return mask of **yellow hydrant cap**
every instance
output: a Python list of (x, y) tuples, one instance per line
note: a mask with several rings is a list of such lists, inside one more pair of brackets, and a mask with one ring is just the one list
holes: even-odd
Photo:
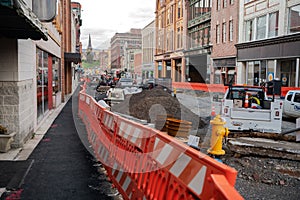
[(214, 119), (210, 121), (210, 124), (215, 125), (222, 125), (226, 124), (226, 121), (222, 119), (220, 115), (217, 115)]

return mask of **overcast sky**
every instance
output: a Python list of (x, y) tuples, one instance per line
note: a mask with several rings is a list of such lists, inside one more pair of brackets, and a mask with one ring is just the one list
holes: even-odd
[(88, 44), (88, 35), (91, 35), (93, 49), (105, 49), (109, 47), (109, 43), (111, 38), (113, 37), (116, 32), (121, 33), (128, 32), (132, 28), (143, 28), (149, 24), (154, 19), (155, 15), (155, 0), (71, 0), (75, 2), (79, 2), (82, 6), (82, 13), (81, 40), (83, 49), (86, 49)]

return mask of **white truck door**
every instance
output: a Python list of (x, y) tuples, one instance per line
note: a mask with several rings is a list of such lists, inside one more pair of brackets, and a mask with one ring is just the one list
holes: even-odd
[(299, 92), (295, 92), (293, 97), (290, 109), (291, 109), (290, 112), (293, 117), (300, 117), (300, 90)]
[(284, 102), (283, 109), (284, 114), (287, 115), (291, 115), (292, 107), (292, 100), (294, 93), (295, 92), (288, 92), (286, 95)]

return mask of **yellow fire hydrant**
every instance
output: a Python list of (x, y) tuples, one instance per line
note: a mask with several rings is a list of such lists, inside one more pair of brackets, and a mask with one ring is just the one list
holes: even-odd
[(212, 126), (212, 132), (210, 148), (206, 151), (210, 154), (215, 155), (224, 155), (225, 153), (225, 152), (222, 148), (222, 142), (224, 137), (228, 136), (229, 132), (227, 127), (226, 129), (224, 126), (225, 123), (226, 125), (226, 121), (223, 120), (220, 115), (217, 115), (214, 119), (210, 121), (210, 123)]
[(174, 97), (176, 97), (176, 96), (177, 91), (175, 87), (173, 91)]

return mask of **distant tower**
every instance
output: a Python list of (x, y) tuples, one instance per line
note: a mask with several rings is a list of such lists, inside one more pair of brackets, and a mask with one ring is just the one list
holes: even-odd
[(88, 63), (92, 63), (93, 61), (93, 57), (94, 57), (91, 41), (91, 37), (89, 33), (89, 40), (87, 50), (87, 61)]

